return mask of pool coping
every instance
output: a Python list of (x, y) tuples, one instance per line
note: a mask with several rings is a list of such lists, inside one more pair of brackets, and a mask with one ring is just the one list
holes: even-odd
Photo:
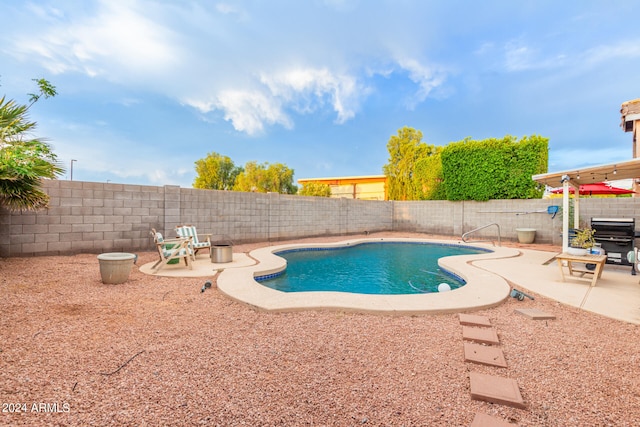
[[(246, 304), (258, 310), (274, 312), (283, 312), (307, 310), (330, 310), (402, 315), (415, 314), (438, 314), (480, 310), (498, 305), (508, 298), (511, 288), (508, 282), (499, 275), (473, 265), (474, 261), (515, 257), (521, 254), (517, 249), (493, 246), (483, 243), (455, 243), (449, 240), (403, 238), (363, 238), (330, 243), (308, 243), (277, 245), (253, 250), (248, 255), (257, 260), (258, 264), (242, 268), (226, 269), (222, 271), (217, 279), (217, 286), (220, 291), (232, 299)], [(492, 250), (486, 253), (445, 257), (439, 260), (438, 265), (465, 280), (467, 284), (460, 288), (446, 292), (425, 294), (395, 295), (371, 295), (323, 291), (287, 293), (269, 288), (257, 282), (254, 278), (280, 272), (286, 268), (286, 260), (274, 254), (279, 251), (308, 248), (329, 248), (346, 247), (369, 242), (399, 242), (432, 243), (447, 245), (457, 245)]]

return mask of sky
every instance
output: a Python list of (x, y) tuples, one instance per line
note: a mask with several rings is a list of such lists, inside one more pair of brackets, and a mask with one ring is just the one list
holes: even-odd
[(48, 140), (67, 172), (60, 178), (77, 180), (159, 186), (174, 185), (190, 188), (196, 175), (195, 162), (213, 152), (230, 157), (238, 167), (250, 161), (284, 164), (295, 171), (295, 179), (343, 176), (379, 175), (389, 156), (386, 146), (390, 137), (406, 126), (422, 131), (424, 143), (442, 146), (461, 140), (537, 135), (549, 138), (549, 172), (632, 159), (632, 135), (620, 129), (620, 104), (640, 97), (640, 59), (639, 2), (613, 0), (569, 2), (550, 1), (368, 0), (126, 0), (62, 0), (24, 1), (0, 0), (0, 94), (24, 104), (37, 88), (32, 79), (46, 78), (57, 88), (57, 97), (39, 100), (30, 110), (30, 118), (38, 123), (35, 135)]

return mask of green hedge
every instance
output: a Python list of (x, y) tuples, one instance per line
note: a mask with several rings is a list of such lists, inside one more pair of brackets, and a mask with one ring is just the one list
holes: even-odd
[(471, 200), (484, 201), (494, 199), (518, 199), (541, 198), (544, 189), (531, 179), (532, 175), (548, 172), (548, 139), (535, 135), (517, 140), (512, 136), (506, 136), (501, 139), (492, 138), (479, 141), (467, 139), (447, 145), (441, 152), (443, 185), (447, 200)]

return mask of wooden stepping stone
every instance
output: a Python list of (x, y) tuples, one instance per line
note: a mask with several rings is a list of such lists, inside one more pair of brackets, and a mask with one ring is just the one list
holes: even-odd
[(511, 423), (510, 423), (501, 419), (482, 413), (476, 413), (473, 421), (470, 427), (512, 427), (516, 425)]
[(459, 320), (461, 325), (476, 326), (483, 326), (488, 327), (492, 326), (488, 317), (482, 316), (459, 313)]
[(507, 364), (502, 349), (494, 347), (467, 342), (464, 342), (464, 351), (465, 361), (486, 365), (506, 368)]
[(463, 326), (462, 334), (464, 339), (481, 343), (488, 344), (499, 344), (499, 340), (495, 328), (479, 328), (475, 327)]
[(471, 398), (475, 400), (480, 400), (509, 406), (525, 410), (526, 406), (521, 395), (517, 381), (507, 378), (477, 373), (475, 372), (470, 372), (470, 378)]
[(556, 319), (555, 315), (540, 310), (533, 308), (535, 309), (516, 309), (514, 313), (520, 314), (533, 320), (537, 320)]

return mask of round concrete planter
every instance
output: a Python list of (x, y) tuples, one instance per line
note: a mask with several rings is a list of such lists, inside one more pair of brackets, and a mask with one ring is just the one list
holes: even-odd
[(535, 239), (536, 229), (528, 228), (517, 228), (516, 230), (518, 238), (519, 243), (528, 244), (533, 243)]
[(97, 256), (100, 266), (100, 272), (103, 284), (119, 284), (127, 281), (136, 256), (130, 253), (114, 252), (112, 253), (104, 253)]

